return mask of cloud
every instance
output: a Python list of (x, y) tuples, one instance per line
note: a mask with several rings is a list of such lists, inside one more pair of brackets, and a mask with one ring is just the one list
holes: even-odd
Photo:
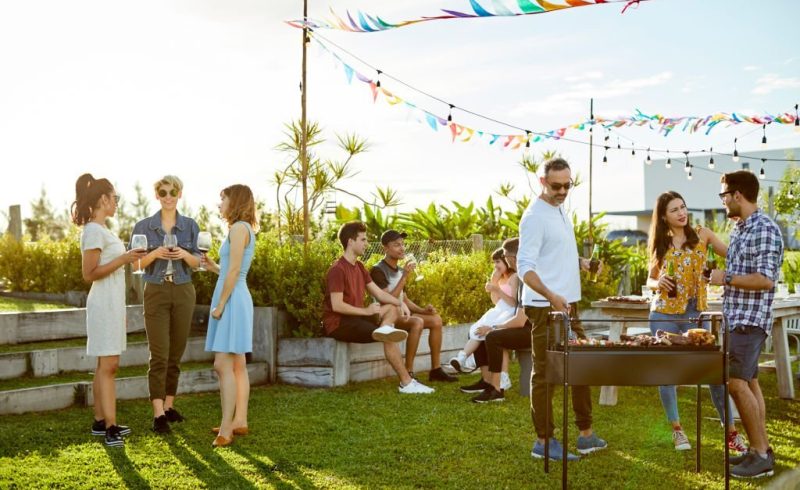
[(745, 71), (759, 71), (761, 68), (759, 66), (753, 65), (747, 65), (742, 68), (744, 72)]
[(757, 95), (766, 95), (776, 90), (800, 87), (800, 79), (796, 78), (785, 78), (773, 73), (771, 74), (765, 74), (756, 80), (756, 86), (751, 93)]
[(587, 80), (591, 80), (602, 79), (605, 75), (600, 71), (591, 71), (581, 75), (567, 76), (564, 80), (570, 83), (572, 83)]

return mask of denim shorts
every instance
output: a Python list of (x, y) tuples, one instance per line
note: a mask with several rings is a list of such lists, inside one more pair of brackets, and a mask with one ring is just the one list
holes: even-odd
[(758, 373), (758, 361), (761, 350), (767, 337), (766, 333), (762, 328), (755, 326), (740, 325), (735, 327), (730, 331), (729, 340), (729, 377), (749, 381), (753, 379), (757, 379)]

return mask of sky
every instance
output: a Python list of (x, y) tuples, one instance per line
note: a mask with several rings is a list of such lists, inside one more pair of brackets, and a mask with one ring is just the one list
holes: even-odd
[[(56, 209), (65, 210), (74, 199), (74, 181), (85, 171), (111, 180), (125, 199), (138, 181), (147, 191), (161, 175), (176, 174), (185, 182), (184, 199), (191, 209), (217, 204), (220, 189), (236, 182), (250, 185), (258, 197), (274, 208), (275, 188), (271, 176), (288, 162), (275, 148), (284, 138), (284, 124), (300, 117), (301, 34), (283, 21), (303, 17), (301, 0), (168, 0), (118, 1), (0, 0), (0, 161), (5, 175), (0, 181), (0, 211), (21, 203), (24, 216), (43, 188)], [(437, 21), (371, 34), (324, 30), (320, 34), (386, 73), (454, 105), (535, 131), (545, 131), (588, 119), (589, 99), (594, 98), (595, 115), (607, 117), (633, 114), (637, 110), (670, 116), (703, 115), (716, 112), (779, 113), (792, 110), (800, 100), (800, 60), (794, 39), (800, 1), (782, 0), (755, 3), (743, 0), (651, 0), (620, 14), (621, 4), (599, 5), (525, 17)], [(396, 189), (403, 203), (397, 210), (453, 201), (483, 203), (503, 183), (515, 184), (514, 197), (535, 193), (518, 164), (520, 152), (494, 148), (484, 142), (452, 143), (445, 131), (434, 132), (402, 109), (373, 101), (368, 89), (361, 83), (347, 84), (342, 68), (311, 43), (308, 60), (308, 115), (322, 126), (330, 143), (340, 134), (354, 133), (369, 140), (370, 150), (353, 158), (356, 174), (341, 185), (370, 201), (377, 186)], [(603, 150), (594, 150), (593, 210), (623, 210), (643, 201), (643, 153), (631, 160), (629, 151), (615, 152), (617, 136), (623, 146), (732, 151), (734, 137), (740, 152), (760, 150), (761, 127), (741, 125), (715, 129), (710, 135), (674, 133), (667, 137), (645, 128), (621, 128), (612, 135), (608, 166), (600, 167)], [(438, 8), (468, 9), (468, 0), (375, 0), (309, 1), (309, 17), (327, 16), (328, 9), (360, 8), (390, 21), (437, 14)], [(585, 182), (588, 177), (589, 147), (577, 143), (553, 140), (533, 145), (532, 152), (557, 151), (569, 160)], [(383, 86), (423, 108), (446, 116), (447, 107), (384, 77)], [(800, 134), (788, 127), (768, 127), (770, 148), (800, 147)], [(506, 132), (510, 129), (456, 111), (454, 119), (479, 130)], [(584, 216), (588, 215), (588, 185), (574, 190), (567, 206)], [(325, 158), (342, 158), (333, 143), (319, 149)], [(337, 202), (355, 206), (359, 202), (339, 192)], [(586, 142), (588, 133), (574, 131), (567, 136)], [(352, 65), (372, 77), (370, 69), (353, 60)], [(510, 204), (494, 195), (500, 206)]]

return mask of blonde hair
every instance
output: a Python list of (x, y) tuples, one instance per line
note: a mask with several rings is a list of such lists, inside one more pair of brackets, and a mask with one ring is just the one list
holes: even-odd
[(162, 185), (170, 185), (179, 192), (182, 191), (183, 184), (180, 178), (176, 176), (172, 175), (166, 175), (154, 183), (154, 190), (158, 191)]

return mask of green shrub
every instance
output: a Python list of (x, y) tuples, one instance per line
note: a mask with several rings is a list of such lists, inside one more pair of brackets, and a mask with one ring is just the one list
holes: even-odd
[(6, 287), (12, 291), (31, 292), (58, 293), (75, 290), (88, 291), (90, 285), (82, 280), (79, 229), (74, 229), (64, 240), (54, 241), (46, 238), (36, 242), (20, 243), (7, 234), (0, 239), (0, 276), (5, 282)]

